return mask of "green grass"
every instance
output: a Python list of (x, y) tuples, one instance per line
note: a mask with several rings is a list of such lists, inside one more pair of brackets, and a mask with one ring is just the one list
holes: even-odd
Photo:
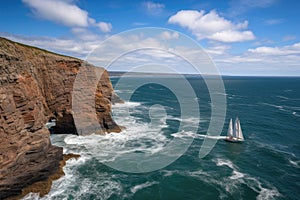
[(0, 37), (0, 42), (1, 40), (4, 41), (2, 40), (15, 44), (16, 46), (16, 44), (24, 47), (34, 49), (42, 52), (51, 54), (60, 56), (73, 59), (80, 60), (80, 59), (70, 56), (60, 54), (53, 52), (43, 49), (33, 46), (32, 46), (25, 44), (13, 41), (3, 37)]

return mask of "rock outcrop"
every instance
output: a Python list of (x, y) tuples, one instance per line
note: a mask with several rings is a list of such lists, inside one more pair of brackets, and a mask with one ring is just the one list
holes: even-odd
[[(40, 49), (21, 44), (2, 38), (0, 38), (0, 199), (19, 194), (24, 187), (38, 181), (46, 179), (58, 169), (59, 163), (63, 158), (62, 148), (51, 145), (49, 137), (49, 131), (45, 126), (46, 122), (54, 118), (56, 119), (56, 125), (53, 129), (54, 133), (63, 133), (78, 134), (74, 122), (72, 108), (72, 99), (73, 85), (77, 74), (82, 66), (86, 65), (83, 61), (75, 58), (63, 56)], [(97, 120), (98, 120), (103, 132), (119, 132), (120, 128), (113, 120), (111, 116), (111, 100), (117, 97), (114, 92), (107, 72), (104, 70), (96, 91), (94, 96)]]

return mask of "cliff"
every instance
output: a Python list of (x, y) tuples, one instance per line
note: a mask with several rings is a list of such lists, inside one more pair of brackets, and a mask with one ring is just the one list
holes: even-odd
[[(38, 181), (44, 180), (58, 169), (59, 161), (63, 159), (62, 148), (51, 145), (49, 131), (45, 126), (46, 122), (54, 118), (56, 119), (56, 125), (54, 128), (54, 133), (66, 133), (77, 134), (72, 113), (72, 99), (73, 85), (77, 74), (82, 67), (86, 64), (81, 60), (56, 54), (37, 48), (21, 44), (2, 38), (0, 38), (0, 199), (19, 194), (24, 187)], [(99, 82), (94, 96), (96, 111), (96, 115), (103, 132), (119, 132), (120, 128), (113, 120), (111, 116), (111, 102), (115, 95), (107, 72), (104, 70), (101, 78)], [(87, 68), (94, 68), (90, 64)]]

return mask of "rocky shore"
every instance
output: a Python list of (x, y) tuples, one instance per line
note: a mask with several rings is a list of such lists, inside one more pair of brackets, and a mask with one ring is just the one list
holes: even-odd
[[(54, 133), (61, 133), (78, 134), (74, 122), (72, 110), (72, 99), (73, 85), (78, 71), (85, 65), (83, 61), (75, 58), (60, 55), (37, 48), (17, 43), (0, 37), (0, 199), (2, 199), (21, 194), (23, 188), (36, 182), (46, 180), (58, 170), (60, 163), (63, 158), (62, 148), (51, 145), (50, 138), (50, 132), (44, 125), (51, 119), (56, 119), (56, 125), (53, 130)], [(113, 99), (119, 100), (113, 90), (107, 71), (104, 70), (95, 93), (95, 99), (96, 115), (103, 132), (119, 132), (121, 129), (113, 120), (111, 116), (111, 103)], [(94, 67), (90, 65), (88, 67)]]
[(59, 166), (56, 172), (48, 177), (46, 180), (39, 181), (27, 186), (24, 188), (22, 190), (20, 195), (7, 198), (7, 200), (17, 200), (22, 198), (28, 194), (32, 192), (33, 193), (38, 193), (40, 197), (42, 197), (48, 194), (50, 191), (52, 184), (52, 182), (56, 180), (65, 175), (63, 168), (66, 164), (66, 161), (70, 159), (77, 159), (81, 156), (77, 154), (65, 154), (67, 155), (63, 155), (63, 159), (59, 162)]

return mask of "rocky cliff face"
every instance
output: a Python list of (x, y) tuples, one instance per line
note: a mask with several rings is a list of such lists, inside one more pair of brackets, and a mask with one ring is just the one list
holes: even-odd
[[(58, 55), (47, 51), (13, 42), (0, 37), (0, 199), (20, 193), (21, 188), (25, 186), (46, 178), (57, 170), (59, 162), (62, 158), (62, 148), (51, 145), (49, 137), (49, 131), (45, 127), (45, 123), (51, 118), (55, 118), (56, 122), (55, 133), (68, 133), (77, 134), (72, 113), (72, 94), (74, 81), (78, 72), (85, 63), (78, 59)], [(98, 85), (94, 96), (97, 118), (103, 131), (108, 132), (119, 132), (120, 128), (113, 120), (111, 116), (111, 102), (115, 95), (107, 72), (104, 71)]]

